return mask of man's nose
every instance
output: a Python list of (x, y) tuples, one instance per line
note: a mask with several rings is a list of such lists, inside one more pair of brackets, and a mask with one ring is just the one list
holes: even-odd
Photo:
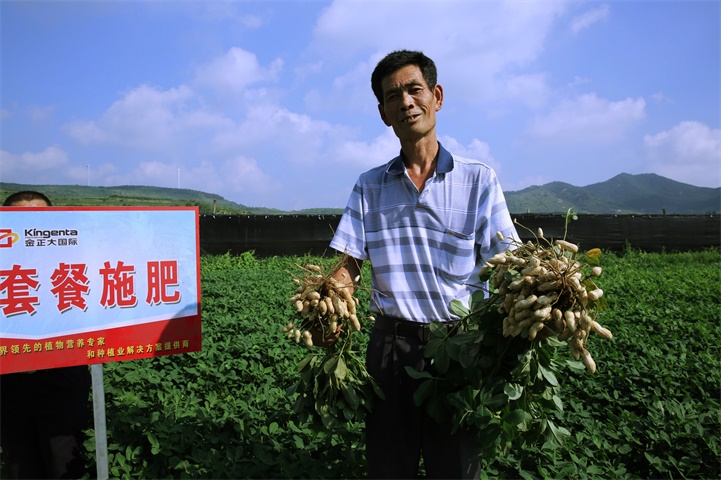
[(412, 108), (414, 104), (414, 100), (412, 96), (409, 93), (405, 92), (402, 95), (402, 107), (403, 109), (407, 109)]

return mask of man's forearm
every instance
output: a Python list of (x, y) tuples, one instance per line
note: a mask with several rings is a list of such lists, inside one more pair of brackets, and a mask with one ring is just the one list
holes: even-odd
[(350, 293), (353, 294), (358, 284), (356, 280), (360, 275), (362, 267), (362, 261), (348, 256), (340, 266), (336, 270), (333, 274), (333, 278), (342, 283), (348, 286)]

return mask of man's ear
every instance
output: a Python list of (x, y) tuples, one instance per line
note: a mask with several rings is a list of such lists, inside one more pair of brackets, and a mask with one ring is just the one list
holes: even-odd
[(387, 119), (383, 109), (383, 105), (379, 103), (378, 106), (378, 110), (381, 118), (384, 123), (387, 127), (390, 127), (391, 125)]
[(437, 111), (441, 110), (443, 101), (443, 88), (440, 84), (436, 84), (434, 88), (434, 92), (433, 92), (436, 99), (436, 111)]

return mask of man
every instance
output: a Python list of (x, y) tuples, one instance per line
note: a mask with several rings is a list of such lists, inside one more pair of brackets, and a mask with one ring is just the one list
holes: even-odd
[(401, 144), (401, 154), (387, 163), (363, 173), (355, 185), (330, 247), (350, 256), (334, 275), (348, 283), (360, 273), (363, 261), (370, 260), (372, 267), (372, 295), (370, 308), (377, 316), (367, 351), (367, 367), (385, 393), (385, 400), (378, 402), (366, 421), (366, 454), (369, 478), (417, 478), (421, 455), (427, 478), (479, 478), (480, 460), (472, 432), (462, 431), (451, 435), (451, 423), (438, 424), (412, 401), (417, 384), (403, 368), (408, 364), (419, 370), (427, 367), (423, 354), (431, 321), (447, 322), (450, 329), (458, 319), (448, 310), (451, 300), (467, 301), (472, 292), (480, 288), (477, 274), (485, 260), (509, 247), (496, 235), (518, 238), (501, 189), (493, 170), (480, 162), (452, 155), (439, 144), (436, 133), (436, 114), (443, 105), (443, 88), (437, 83), (435, 63), (419, 51), (394, 51), (379, 61), (370, 80), (381, 118), (387, 126), (392, 127)]
[[(43, 478), (80, 478), (86, 473), (83, 459), (79, 452), (84, 439), (82, 431), (90, 426), (91, 413), (89, 401), (91, 378), (88, 367), (83, 365), (0, 375), (0, 440), (8, 478), (38, 479)], [(24, 191), (9, 195), (2, 206), (37, 207), (51, 207), (51, 201), (40, 192)]]

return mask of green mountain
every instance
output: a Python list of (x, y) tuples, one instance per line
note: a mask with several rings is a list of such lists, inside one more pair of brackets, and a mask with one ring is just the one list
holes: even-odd
[(104, 187), (69, 185), (34, 185), (7, 183), (0, 183), (0, 193), (3, 199), (10, 193), (22, 190), (35, 190), (40, 191), (47, 195), (56, 206), (199, 206), (202, 213), (222, 213), (234, 214), (249, 213), (250, 208), (227, 200), (218, 195), (187, 189), (166, 188), (145, 186), (128, 186)]
[(36, 185), (9, 183), (0, 182), (0, 198), (4, 199), (13, 192), (24, 190), (37, 190), (47, 195), (56, 206), (198, 206), (201, 214), (237, 215), (242, 214), (272, 215), (289, 214), (339, 214), (343, 213), (343, 208), (312, 209), (289, 212), (277, 209), (261, 207), (252, 207), (230, 201), (219, 195), (195, 190), (144, 186), (127, 186), (105, 187), (70, 185)]
[(606, 181), (582, 187), (578, 187), (562, 182), (553, 182), (540, 186), (534, 186), (518, 191), (511, 191), (504, 193), (511, 213), (564, 213), (570, 208), (579, 213), (594, 214), (663, 214), (701, 214), (718, 213), (721, 209), (721, 188), (699, 187), (679, 182), (654, 174), (643, 174), (633, 175), (622, 173)]
[[(578, 187), (562, 182), (553, 182), (540, 186), (534, 186), (518, 191), (506, 191), (505, 195), (510, 211), (515, 214), (528, 213), (536, 214), (565, 213), (570, 208), (578, 213), (593, 214), (663, 214), (707, 214), (721, 212), (721, 188), (699, 187), (679, 182), (654, 174), (643, 174), (633, 175), (622, 173), (606, 181), (582, 187)], [(229, 201), (218, 195), (195, 190), (141, 186), (95, 187), (59, 185), (27, 185), (0, 182), (0, 195), (3, 199), (12, 192), (29, 189), (41, 191), (49, 196), (55, 205), (91, 206), (169, 206), (173, 205), (198, 206), (202, 214), (214, 214), (303, 215), (337, 215), (343, 213), (343, 208), (317, 208), (293, 211), (248, 206)]]

